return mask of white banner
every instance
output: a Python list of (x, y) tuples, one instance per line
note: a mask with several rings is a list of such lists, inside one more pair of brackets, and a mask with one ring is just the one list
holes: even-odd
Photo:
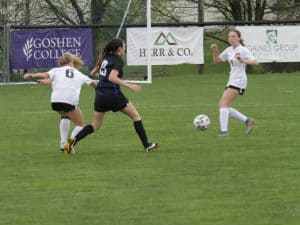
[(241, 31), (242, 37), (244, 40), (245, 44), (254, 55), (259, 62), (300, 62), (300, 26), (244, 26), (242, 27), (237, 27), (237, 29)]
[[(152, 27), (151, 30), (151, 59), (152, 65), (170, 65), (186, 63), (195, 64), (204, 64), (203, 47), (203, 27), (181, 27), (177, 28), (157, 27)], [(147, 65), (146, 28), (127, 28), (127, 65)]]

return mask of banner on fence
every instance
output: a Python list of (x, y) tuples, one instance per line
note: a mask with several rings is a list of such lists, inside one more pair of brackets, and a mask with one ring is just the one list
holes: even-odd
[(243, 27), (237, 27), (237, 29), (241, 31), (245, 44), (254, 55), (259, 62), (300, 62), (300, 26), (245, 26)]
[[(203, 49), (203, 27), (182, 27), (178, 28), (158, 27), (153, 27), (151, 30), (151, 61), (152, 65), (167, 65), (187, 63), (194, 64), (204, 64)], [(147, 57), (146, 28), (127, 28), (127, 61), (128, 65), (147, 65)]]
[(58, 66), (58, 58), (61, 57), (63, 53), (68, 52), (75, 54), (85, 61), (85, 65), (91, 66), (93, 62), (92, 33), (91, 29), (82, 28), (78, 29), (49, 29), (27, 30), (19, 30), (11, 32), (11, 68), (14, 69), (35, 68), (40, 67), (53, 67)]

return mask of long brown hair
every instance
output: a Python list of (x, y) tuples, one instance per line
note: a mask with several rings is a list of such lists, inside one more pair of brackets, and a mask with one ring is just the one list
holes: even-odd
[(110, 54), (115, 54), (119, 48), (119, 47), (123, 47), (124, 42), (125, 41), (120, 38), (115, 38), (111, 40), (111, 41), (106, 44), (102, 51), (101, 56), (97, 61), (96, 66), (100, 67), (103, 61), (104, 57)]
[(235, 32), (238, 36), (240, 39), (240, 44), (243, 46), (245, 46), (244, 41), (242, 37), (241, 32), (235, 28), (230, 28), (229, 33), (231, 32)]

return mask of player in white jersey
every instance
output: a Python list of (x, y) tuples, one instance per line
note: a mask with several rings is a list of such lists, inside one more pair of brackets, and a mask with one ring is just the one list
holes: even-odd
[(243, 114), (234, 108), (230, 107), (238, 95), (242, 95), (247, 87), (246, 65), (258, 65), (258, 61), (254, 57), (252, 53), (245, 47), (242, 40), (240, 31), (236, 29), (231, 29), (228, 34), (228, 38), (230, 46), (224, 50), (220, 55), (218, 52), (218, 47), (216, 44), (212, 44), (211, 47), (213, 54), (213, 60), (215, 64), (227, 61), (229, 62), (231, 70), (228, 82), (221, 98), (219, 102), (219, 106), (220, 132), (219, 136), (228, 136), (228, 126), (229, 116), (242, 121), (246, 123), (246, 133), (250, 133), (252, 130), (254, 122), (253, 119)]
[[(60, 125), (60, 129), (61, 141), (60, 145), (62, 150), (67, 142), (69, 129), (69, 118), (75, 125), (70, 137), (74, 137), (82, 128), (84, 124), (84, 120), (82, 112), (78, 106), (79, 102), (79, 98), (82, 85), (85, 84), (89, 85), (95, 88), (97, 83), (91, 79), (87, 76), (81, 73), (77, 68), (83, 65), (84, 63), (81, 59), (74, 55), (69, 53), (65, 53), (59, 60), (60, 67), (54, 68), (47, 72), (41, 73), (33, 73), (35, 74), (28, 73), (24, 74), (24, 79), (35, 78), (42, 78), (42, 80), (38, 80), (38, 82), (46, 84), (51, 83), (52, 88), (51, 99), (51, 106), (54, 111), (58, 112), (62, 119)], [(48, 83), (47, 79), (50, 81)]]

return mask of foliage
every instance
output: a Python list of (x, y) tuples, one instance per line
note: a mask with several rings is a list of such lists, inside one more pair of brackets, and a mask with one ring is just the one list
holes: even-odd
[(231, 21), (243, 21), (247, 20), (249, 21), (258, 20), (262, 20), (264, 17), (265, 13), (267, 9), (267, 0), (256, 0), (258, 1), (246, 0), (239, 1), (233, 0), (210, 0), (205, 3), (206, 7), (211, 8), (217, 9), (224, 17), (226, 20)]
[[(96, 24), (115, 24), (121, 21), (124, 12), (129, 0), (124, 1), (112, 0), (47, 0), (43, 1), (37, 0), (16, 0), (14, 1), (4, 1), (0, 2), (0, 24), (28, 25), (29, 24), (83, 24), (91, 23)], [(235, 1), (237, 0), (186, 0), (152, 0), (152, 13), (153, 23), (165, 22), (175, 23), (184, 22), (197, 22), (198, 14), (203, 13), (202, 5), (204, 4), (206, 10), (213, 9), (226, 20), (231, 21), (240, 21), (247, 20), (252, 21), (266, 19), (271, 13), (281, 19), (289, 18), (296, 18), (299, 14), (299, 5), (294, 5), (289, 1), (259, 0), (255, 1), (249, 0)], [(133, 0), (127, 20), (127, 23), (145, 23), (145, 5), (145, 0)]]
[(298, 4), (293, 3), (293, 1), (275, 1), (277, 2), (273, 5), (272, 5), (271, 9), (274, 14), (276, 14), (277, 18), (284, 20), (298, 19), (300, 18), (299, 9), (300, 11), (300, 6), (299, 2)]
[[(16, 0), (1, 6), (3, 12), (0, 11), (0, 20), (1, 24), (12, 24), (16, 25), (35, 24), (84, 24), (88, 23), (99, 24), (115, 24), (120, 22), (122, 18), (129, 0), (124, 1), (110, 0), (91, 0), (87, 1), (71, 0), (47, 0), (43, 1), (37, 0)], [(183, 2), (182, 6), (178, 8), (178, 2), (171, 0), (157, 1), (159, 0), (153, 0), (152, 4), (153, 22), (180, 22), (180, 18), (189, 14), (189, 12), (181, 9), (187, 6), (187, 4), (192, 4), (193, 8), (197, 8), (197, 4), (193, 1)], [(127, 23), (144, 23), (146, 20), (146, 7), (145, 0), (133, 0), (127, 20)]]
[(282, 63), (276, 62), (277, 63), (273, 62), (275, 63), (266, 63), (262, 65), (264, 69), (264, 71), (275, 73), (281, 72), (282, 73), (289, 73), (297, 71), (300, 71), (300, 63), (298, 62), (286, 62)]

